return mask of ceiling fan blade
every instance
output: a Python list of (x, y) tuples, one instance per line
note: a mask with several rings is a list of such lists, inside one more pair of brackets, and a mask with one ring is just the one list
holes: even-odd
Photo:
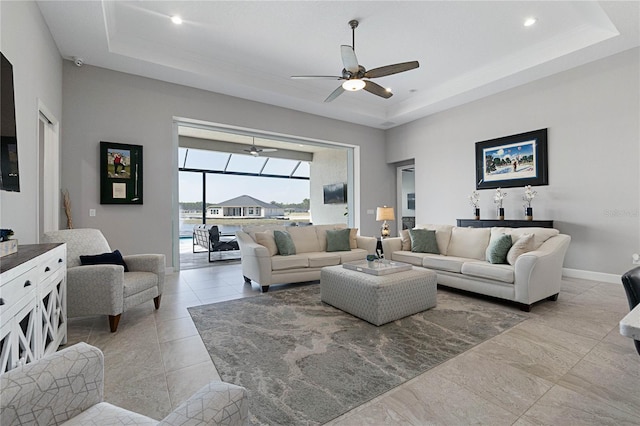
[(366, 78), (374, 78), (381, 77), (403, 72), (420, 67), (418, 61), (411, 61), (409, 62), (400, 63), (394, 64), (372, 69), (367, 71), (364, 76)]
[(271, 148), (263, 148), (258, 150), (261, 152), (275, 152), (279, 149)]
[(291, 76), (291, 79), (319, 79), (338, 80), (343, 79), (343, 77), (341, 76), (330, 76), (310, 75), (304, 75), (300, 76)]
[(367, 80), (366, 82), (365, 80), (365, 85), (364, 90), (381, 97), (387, 99), (391, 97), (394, 94), (376, 83)]
[(341, 53), (343, 64), (345, 69), (355, 75), (359, 70), (359, 66), (357, 58), (355, 53), (352, 47), (348, 45), (341, 45)]
[(336, 98), (344, 92), (345, 90), (342, 86), (341, 84), (340, 86), (333, 91), (325, 100), (324, 102), (330, 102)]

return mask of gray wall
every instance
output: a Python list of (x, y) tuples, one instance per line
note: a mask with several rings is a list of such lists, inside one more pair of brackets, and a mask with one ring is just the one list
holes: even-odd
[(21, 191), (16, 193), (12, 192), (0, 191), (0, 227), (13, 229), (20, 244), (32, 244), (37, 242), (38, 224), (37, 206), (38, 196), (38, 152), (37, 129), (39, 122), (39, 99), (59, 121), (62, 114), (62, 59), (35, 2), (14, 2), (0, 1), (0, 49), (13, 66), (20, 180)]
[[(187, 118), (360, 146), (361, 160), (359, 177), (366, 180), (366, 184), (361, 186), (360, 198), (372, 205), (380, 204), (393, 197), (394, 168), (385, 164), (384, 131), (223, 95), (85, 65), (79, 69), (69, 61), (65, 61), (63, 70), (62, 186), (70, 192), (75, 227), (94, 227), (103, 230), (112, 247), (127, 253), (155, 251), (166, 255), (171, 266), (174, 201), (171, 194), (177, 178), (172, 127), (173, 117)], [(99, 141), (106, 141), (144, 145), (144, 206), (99, 205)], [(363, 206), (360, 213), (360, 227), (362, 235), (376, 235), (377, 227), (374, 216), (362, 214)], [(88, 209), (96, 209), (96, 217), (88, 217)]]
[[(639, 49), (633, 49), (499, 94), (392, 129), (387, 132), (387, 162), (396, 162), (415, 157), (416, 175), (416, 223), (455, 223), (455, 218), (470, 218), (472, 213), (466, 197), (475, 189), (474, 142), (542, 128), (549, 128), (549, 185), (537, 187), (538, 197), (533, 202), (535, 219), (554, 219), (556, 226), (562, 232), (572, 236), (572, 242), (565, 260), (565, 268), (613, 274), (620, 274), (631, 268), (631, 254), (640, 250), (639, 204), (640, 194), (639, 162), (640, 124)], [(523, 218), (522, 188), (510, 188), (505, 203), (506, 218)], [(494, 190), (482, 190), (481, 195), (481, 218), (496, 218), (492, 199)]]
[(348, 219), (345, 215), (347, 204), (324, 204), (324, 194), (323, 189), (324, 185), (340, 183), (347, 183), (347, 150), (340, 150), (328, 149), (314, 153), (313, 163), (311, 163), (310, 178), (310, 208), (313, 222), (319, 224), (342, 223), (348, 223)]

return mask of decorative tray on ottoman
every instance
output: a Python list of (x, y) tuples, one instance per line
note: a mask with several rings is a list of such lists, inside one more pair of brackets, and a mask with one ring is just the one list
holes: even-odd
[(378, 261), (369, 261), (363, 260), (361, 261), (347, 262), (343, 264), (344, 268), (379, 276), (410, 270), (412, 269), (412, 265), (407, 263), (386, 260)]

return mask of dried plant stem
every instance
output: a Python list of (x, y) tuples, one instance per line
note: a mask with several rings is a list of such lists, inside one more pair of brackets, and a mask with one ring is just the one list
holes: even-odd
[(71, 206), (70, 198), (68, 190), (64, 190), (63, 192), (62, 190), (64, 208), (67, 219), (67, 228), (69, 229), (73, 229), (72, 217)]

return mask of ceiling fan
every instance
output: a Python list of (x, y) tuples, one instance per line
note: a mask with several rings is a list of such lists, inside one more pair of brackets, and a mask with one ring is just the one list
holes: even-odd
[(274, 148), (260, 148), (255, 145), (255, 138), (252, 138), (252, 144), (250, 148), (248, 149), (244, 149), (243, 151), (247, 152), (251, 155), (255, 157), (259, 156), (261, 152), (274, 152), (278, 150)]
[(336, 89), (326, 98), (324, 102), (330, 102), (346, 91), (355, 91), (363, 89), (375, 95), (388, 99), (394, 94), (391, 91), (367, 79), (382, 77), (411, 70), (419, 67), (419, 61), (404, 62), (380, 67), (368, 71), (361, 65), (359, 65), (355, 52), (355, 30), (358, 26), (359, 22), (356, 20), (352, 20), (348, 22), (352, 30), (352, 46), (346, 45), (341, 45), (341, 54), (344, 67), (342, 71), (342, 76), (326, 76), (320, 75), (292, 76), (291, 79), (318, 79), (345, 80), (343, 84)]

